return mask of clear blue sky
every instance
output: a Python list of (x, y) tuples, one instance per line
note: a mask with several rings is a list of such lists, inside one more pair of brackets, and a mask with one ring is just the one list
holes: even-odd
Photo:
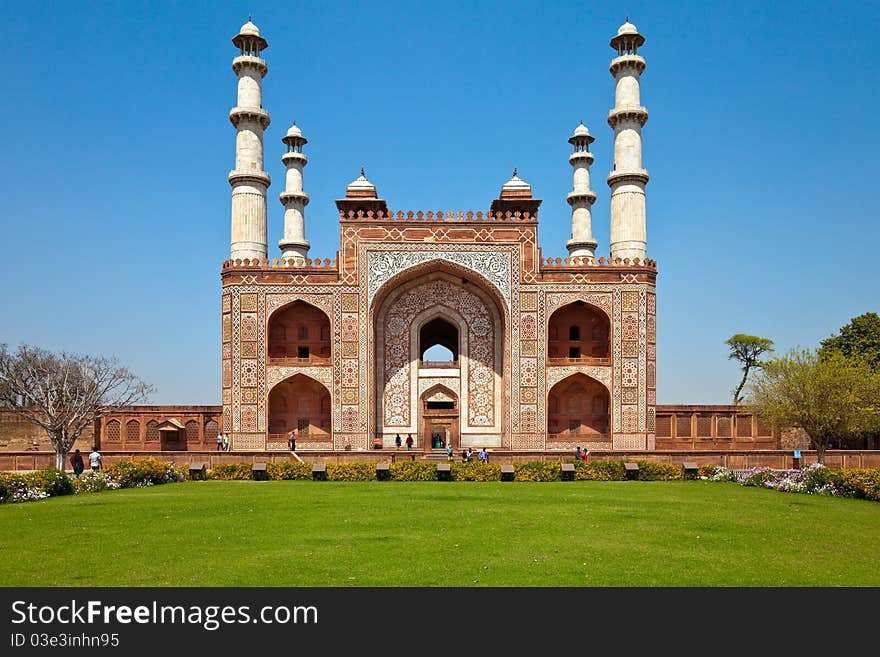
[(220, 398), (220, 264), (229, 254), (230, 189), (225, 177), (234, 163), (234, 130), (226, 117), (237, 96), (231, 39), (250, 13), (269, 42), (263, 104), (274, 118), (265, 136), (266, 167), (275, 181), (269, 191), (269, 242), (275, 256), (282, 229), (282, 135), (294, 118), (308, 138), (305, 189), (311, 198), (305, 217), (313, 257), (334, 258), (339, 238), (335, 200), (363, 166), (393, 210), (486, 210), (515, 165), (542, 202), (538, 239), (545, 256), (564, 256), (571, 223), (566, 196), (572, 185), (567, 138), (582, 119), (596, 137), (594, 229), (601, 255), (608, 255), (608, 188), (604, 181), (612, 163), (612, 133), (604, 119), (613, 102), (609, 39), (628, 14), (646, 38), (642, 98), (651, 115), (644, 131), (644, 162), (652, 177), (647, 189), (649, 257), (658, 260), (658, 403), (726, 403), (739, 375), (722, 342), (741, 331), (774, 339), (779, 349), (815, 345), (860, 313), (878, 310), (878, 120), (880, 69), (876, 39), (880, 3), (692, 2), (303, 3), (301, 2), (20, 2), (5, 4), (4, 131), (2, 155), (0, 342), (115, 356), (156, 387), (153, 403), (217, 404)]

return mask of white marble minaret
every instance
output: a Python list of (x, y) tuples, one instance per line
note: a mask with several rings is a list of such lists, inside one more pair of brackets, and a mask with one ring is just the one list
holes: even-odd
[(614, 131), (614, 168), (607, 180), (611, 190), (610, 254), (612, 258), (646, 259), (646, 216), (645, 187), (649, 179), (647, 171), (642, 167), (642, 142), (641, 131), (648, 118), (648, 111), (641, 106), (639, 77), (646, 67), (645, 59), (636, 53), (646, 40), (627, 19), (609, 43), (618, 53), (610, 64), (610, 72), (616, 79), (615, 108), (609, 112), (608, 123)]
[(228, 177), (232, 190), (231, 233), (231, 259), (268, 259), (266, 195), (270, 182), (270, 176), (264, 171), (263, 154), (263, 132), (271, 121), (268, 112), (262, 108), (262, 78), (267, 74), (267, 64), (260, 56), (260, 52), (268, 47), (267, 41), (261, 36), (258, 28), (249, 20), (232, 40), (234, 45), (239, 48), (241, 54), (233, 59), (232, 68), (238, 78), (237, 106), (230, 111), (229, 118), (236, 130), (236, 153), (235, 168)]
[(302, 152), (302, 147), (308, 141), (294, 122), (281, 141), (287, 145), (287, 152), (283, 154), (282, 161), (287, 168), (285, 191), (280, 194), (280, 201), (285, 206), (283, 239), (279, 241), (282, 259), (306, 260), (310, 245), (305, 238), (304, 209), (310, 200), (303, 190), (303, 169), (308, 160)]
[(572, 209), (572, 223), (571, 238), (566, 244), (570, 257), (594, 257), (597, 243), (592, 234), (592, 206), (596, 199), (596, 194), (590, 189), (590, 167), (595, 159), (588, 147), (595, 139), (581, 122), (568, 142), (572, 144), (574, 150), (568, 159), (573, 168), (573, 191), (568, 194), (567, 200)]

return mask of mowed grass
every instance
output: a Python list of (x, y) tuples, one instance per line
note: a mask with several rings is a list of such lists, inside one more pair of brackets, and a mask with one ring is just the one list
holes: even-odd
[(876, 547), (880, 542), (880, 503), (786, 493), (715, 482), (418, 482), (206, 481), (89, 494), (0, 506), (0, 586), (420, 586), (424, 587), (545, 586), (880, 586)]

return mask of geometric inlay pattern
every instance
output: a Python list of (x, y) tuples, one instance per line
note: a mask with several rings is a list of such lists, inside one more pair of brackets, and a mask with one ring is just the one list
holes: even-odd
[(470, 269), (488, 279), (501, 293), (506, 301), (510, 302), (511, 275), (510, 258), (507, 253), (496, 251), (388, 251), (369, 250), (368, 255), (367, 271), (368, 275), (367, 298), (371, 302), (377, 290), (389, 279), (414, 265), (429, 261), (444, 260)]
[(267, 389), (271, 390), (276, 384), (297, 374), (302, 374), (324, 385), (328, 392), (332, 392), (333, 388), (333, 368), (329, 366), (270, 366), (266, 367), (267, 375)]

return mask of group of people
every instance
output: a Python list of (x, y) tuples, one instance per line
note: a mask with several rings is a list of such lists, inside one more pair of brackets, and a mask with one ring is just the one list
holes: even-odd
[[(70, 457), (71, 465), (75, 476), (78, 477), (84, 472), (85, 466), (84, 460), (80, 450), (76, 449)], [(95, 445), (88, 456), (91, 471), (100, 471), (102, 463), (102, 456)]]
[(229, 442), (227, 437), (223, 434), (219, 433), (217, 437), (217, 451), (229, 451)]
[[(414, 442), (411, 433), (409, 433), (405, 441), (407, 451), (412, 451)], [(400, 449), (402, 445), (402, 439), (400, 435), (401, 434), (397, 434), (395, 440), (396, 449)]]
[[(473, 449), (470, 447), (462, 451), (462, 463), (473, 462)], [(481, 463), (488, 463), (488, 452), (484, 446), (478, 454), (478, 458)], [(451, 448), (447, 448), (447, 454), (448, 458), (451, 454)]]
[(590, 455), (590, 451), (586, 449), (582, 451), (580, 446), (577, 446), (575, 454), (575, 460), (584, 461), (589, 461), (591, 457)]

